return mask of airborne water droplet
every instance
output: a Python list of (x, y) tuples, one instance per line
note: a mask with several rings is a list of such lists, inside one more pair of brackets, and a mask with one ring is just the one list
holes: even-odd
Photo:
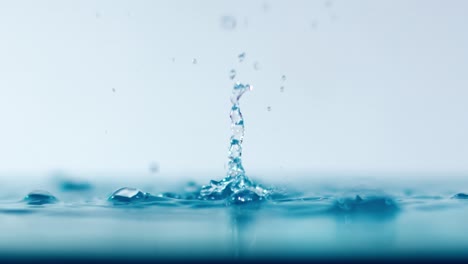
[(281, 77), (282, 81), (286, 81), (286, 76), (285, 75), (281, 75), (283, 76)]
[(193, 58), (192, 62), (193, 64), (197, 64), (197, 59), (195, 58)]
[(223, 29), (228, 30), (234, 30), (236, 26), (237, 23), (235, 18), (231, 16), (222, 16), (221, 19), (221, 25)]
[(267, 111), (271, 111), (271, 106), (268, 106), (267, 109)]
[(246, 55), (245, 51), (244, 53), (243, 51), (242, 53), (238, 55), (239, 62), (243, 62), (244, 58), (245, 60)]
[(236, 72), (233, 68), (231, 71), (230, 69), (229, 76), (232, 81), (236, 76)]
[(284, 92), (284, 86), (281, 86), (280, 88), (280, 92)]
[(255, 70), (259, 70), (259, 63), (258, 62), (254, 62), (253, 65), (253, 67)]
[(151, 173), (155, 174), (158, 173), (160, 168), (159, 169), (159, 164), (156, 162), (152, 162), (149, 167), (150, 174)]

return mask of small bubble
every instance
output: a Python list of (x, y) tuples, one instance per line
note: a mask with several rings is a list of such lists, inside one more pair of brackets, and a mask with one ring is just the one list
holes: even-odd
[(193, 64), (197, 64), (197, 59), (195, 57), (192, 61)]
[(284, 86), (281, 86), (280, 88), (280, 92), (284, 92)]
[(253, 68), (256, 70), (259, 70), (260, 69), (259, 64), (258, 62), (254, 62), (253, 64)]
[(267, 112), (268, 110), (270, 113), (271, 109), (271, 106), (268, 106), (267, 108)]
[(236, 72), (233, 68), (231, 71), (230, 69), (229, 76), (232, 81), (236, 76)]
[(283, 76), (281, 77), (282, 81), (286, 81), (286, 76), (285, 75), (281, 75)]
[(245, 59), (246, 55), (245, 51), (244, 53), (243, 51), (242, 53), (238, 55), (239, 62), (241, 62)]
[(221, 25), (223, 29), (228, 30), (234, 30), (236, 26), (237, 23), (235, 18), (231, 16), (222, 16), (221, 19)]
[(156, 162), (152, 162), (149, 166), (149, 171), (154, 174), (158, 173), (160, 169), (159, 164)]

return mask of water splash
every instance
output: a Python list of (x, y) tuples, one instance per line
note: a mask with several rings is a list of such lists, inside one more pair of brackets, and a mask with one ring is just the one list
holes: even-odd
[[(258, 199), (267, 195), (270, 191), (260, 186), (255, 184), (246, 176), (244, 168), (242, 164), (242, 145), (244, 137), (244, 119), (240, 110), (239, 101), (243, 94), (248, 91), (252, 90), (252, 85), (246, 84), (236, 83), (233, 88), (233, 91), (230, 99), (232, 104), (230, 113), (232, 134), (230, 140), (228, 155), (228, 166), (227, 176), (220, 181), (212, 180), (209, 185), (203, 187), (200, 193), (200, 198), (206, 200), (216, 200), (225, 199), (231, 196), (231, 202), (238, 204), (248, 202), (262, 200)], [(242, 197), (246, 195), (250, 197)]]

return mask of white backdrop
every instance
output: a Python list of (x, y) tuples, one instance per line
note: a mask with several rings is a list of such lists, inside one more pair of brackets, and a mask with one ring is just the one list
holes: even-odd
[[(161, 173), (193, 171), (223, 173), (229, 137), (229, 97), (233, 81), (228, 78), (230, 69), (236, 69), (238, 80), (252, 84), (254, 91), (245, 95), (241, 103), (246, 124), (246, 136), (244, 146), (244, 165), (248, 172), (274, 171), (385, 172), (468, 172), (468, 14), (468, 1), (389, 1), (187, 1), (74, 1), (66, 0), (46, 1), (0, 0), (0, 175), (6, 178), (11, 171), (37, 175), (58, 169), (74, 172), (128, 171), (146, 173), (151, 162), (159, 163)], [(222, 19), (225, 15), (236, 20), (235, 29), (223, 27)], [(246, 51), (246, 59), (240, 64), (236, 56)]]

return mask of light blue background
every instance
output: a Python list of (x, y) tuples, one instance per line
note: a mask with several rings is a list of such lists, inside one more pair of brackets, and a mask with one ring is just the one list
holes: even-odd
[[(0, 173), (6, 178), (11, 171), (39, 175), (58, 169), (79, 173), (120, 171), (146, 173), (151, 162), (159, 162), (161, 173), (208, 172), (224, 174), (229, 134), (229, 99), (232, 83), (228, 76), (231, 69), (237, 69), (239, 80), (254, 85), (254, 91), (245, 95), (241, 103), (246, 123), (246, 136), (244, 144), (244, 165), (249, 172), (283, 171), (464, 173), (468, 171), (468, 3), (464, 1), (394, 1), (293, 1), (58, 1), (0, 0)], [(222, 16), (233, 16), (237, 22), (235, 30), (224, 29), (221, 24)], [(240, 64), (236, 56), (246, 51), (246, 59)], [(252, 68), (255, 62), (260, 66), (258, 72)], [(283, 74), (287, 76), (285, 83), (280, 79)], [(285, 88), (284, 94), (279, 91), (282, 84)]]

